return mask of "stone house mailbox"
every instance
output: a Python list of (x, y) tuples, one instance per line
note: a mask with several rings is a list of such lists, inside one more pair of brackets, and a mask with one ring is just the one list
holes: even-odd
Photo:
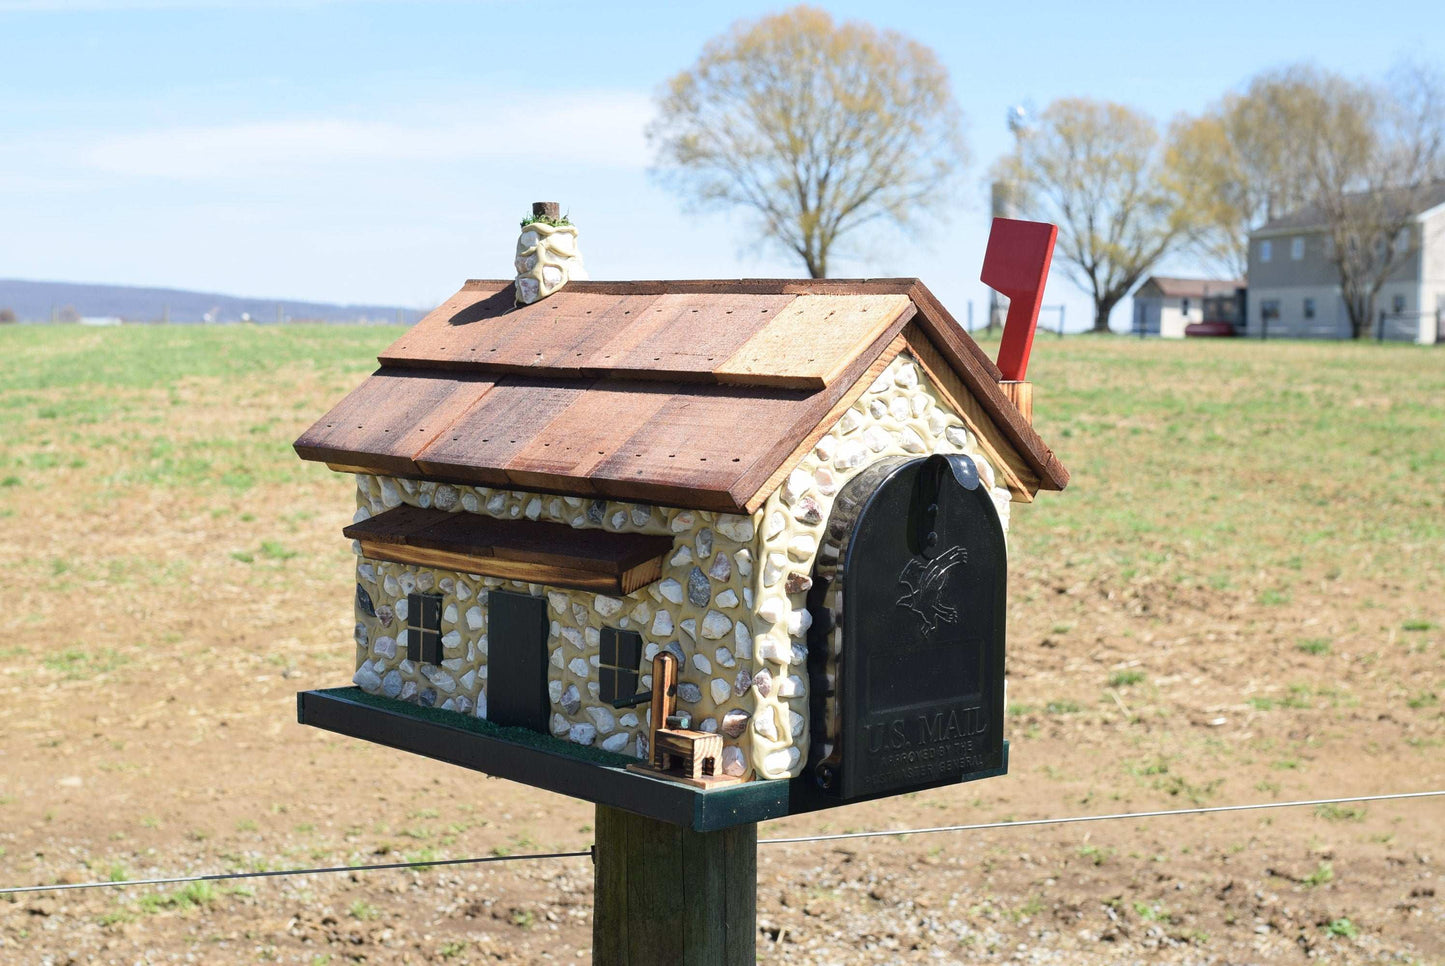
[[(1065, 486), (1069, 475), (1034, 430), (1012, 314), (1005, 340), (1014, 347), (1007, 373), (991, 361), (919, 280), (584, 281), (572, 231), (558, 272), (523, 291), (511, 280), (471, 281), (379, 355), (380, 367), (295, 441), (297, 454), (355, 478), (355, 513), (341, 534), (356, 552), (354, 686), (302, 692), (297, 705), (302, 722), (705, 832), (806, 810), (1004, 773), (1008, 746), (1002, 734), (1007, 530), (1011, 505)], [(1027, 277), (1000, 281), (1026, 316)], [(522, 256), (543, 243), (533, 238), (518, 256), (518, 272), (541, 271)]]

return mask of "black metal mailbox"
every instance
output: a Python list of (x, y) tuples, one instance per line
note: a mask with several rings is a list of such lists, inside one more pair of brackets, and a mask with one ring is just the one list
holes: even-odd
[(1005, 769), (1003, 726), (1006, 575), (1006, 543), (997, 510), (971, 459), (963, 454), (882, 460), (851, 480), (838, 494), (817, 560), (809, 602), (814, 620), (809, 633), (809, 673), (811, 680), (811, 748), (807, 775), (823, 793), (843, 799), (864, 798), (999, 774)]

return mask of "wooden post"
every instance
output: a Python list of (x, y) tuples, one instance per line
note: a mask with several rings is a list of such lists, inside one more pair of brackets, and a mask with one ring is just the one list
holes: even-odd
[(1031, 383), (1024, 381), (1003, 380), (999, 385), (1004, 394), (1015, 406), (1029, 423), (1032, 423), (1033, 387)]
[(555, 221), (559, 219), (560, 213), (560, 207), (558, 202), (533, 202), (533, 216), (541, 218), (546, 218)]
[(607, 806), (596, 805), (593, 966), (750, 966), (756, 962), (756, 861), (757, 825), (750, 824), (704, 833)]

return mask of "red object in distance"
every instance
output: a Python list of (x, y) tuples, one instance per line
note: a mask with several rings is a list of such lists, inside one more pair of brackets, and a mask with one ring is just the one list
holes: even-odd
[(1055, 224), (994, 218), (981, 273), (982, 282), (1009, 298), (1010, 302), (997, 362), (1004, 380), (1021, 382), (1024, 378), (1058, 230)]

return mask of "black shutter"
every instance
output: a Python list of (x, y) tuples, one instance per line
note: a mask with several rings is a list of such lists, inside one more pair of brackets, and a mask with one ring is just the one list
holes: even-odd
[(488, 719), (500, 725), (519, 726), (546, 732), (549, 704), (547, 693), (547, 647), (548, 627), (545, 598), (494, 590), (488, 593), (488, 684), (487, 689)]

